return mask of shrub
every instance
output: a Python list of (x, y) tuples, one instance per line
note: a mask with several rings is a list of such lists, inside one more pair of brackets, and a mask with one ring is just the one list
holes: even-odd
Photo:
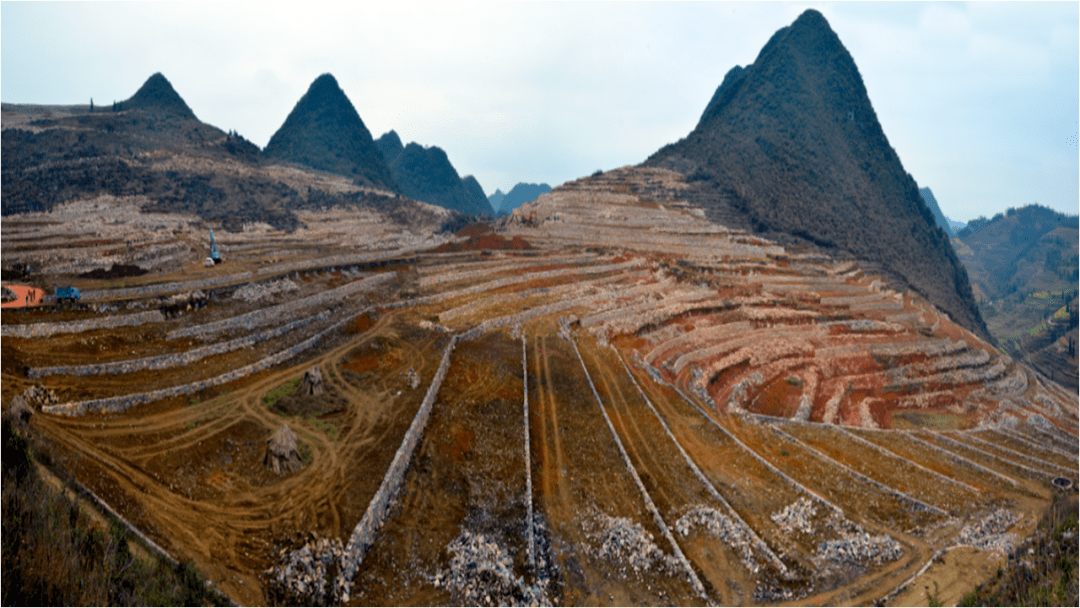
[(229, 600), (210, 590), (190, 561), (174, 566), (157, 555), (145, 561), (133, 555), (130, 549), (131, 536), (123, 524), (113, 519), (106, 531), (95, 525), (82, 504), (45, 483), (36, 472), (32, 447), (5, 416), (2, 426), (3, 451), (2, 468), (2, 605), (225, 605)]

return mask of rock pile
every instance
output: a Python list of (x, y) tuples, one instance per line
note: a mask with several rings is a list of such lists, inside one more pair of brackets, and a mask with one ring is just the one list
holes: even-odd
[(298, 291), (299, 287), (293, 282), (286, 278), (281, 280), (262, 283), (249, 283), (238, 289), (234, 293), (232, 298), (246, 302), (257, 302), (270, 299), (279, 294), (294, 291)]
[(904, 552), (899, 543), (887, 535), (873, 536), (865, 532), (858, 532), (839, 540), (825, 541), (819, 544), (815, 558), (820, 561), (841, 565), (859, 565), (869, 562), (878, 565), (899, 559)]
[(959, 544), (969, 545), (978, 549), (998, 553), (1006, 553), (1012, 550), (1017, 543), (1018, 537), (1014, 534), (1005, 532), (1008, 528), (1019, 519), (1015, 513), (1005, 509), (998, 509), (988, 515), (981, 520), (964, 528), (957, 539)]
[(342, 573), (344, 550), (342, 540), (314, 537), (297, 550), (281, 549), (279, 564), (265, 571), (264, 576), (268, 582), (267, 587), (271, 596), (285, 604), (300, 605), (334, 605), (348, 602), (352, 584)]
[(629, 570), (638, 575), (643, 571), (659, 568), (666, 573), (674, 575), (680, 571), (680, 565), (674, 557), (666, 554), (656, 545), (652, 534), (648, 532), (639, 524), (622, 517), (612, 517), (596, 511), (592, 517), (583, 520), (582, 524), (586, 537), (596, 545), (585, 549), (598, 558), (608, 560), (616, 565), (620, 574), (627, 576)]
[(60, 401), (53, 390), (47, 389), (40, 385), (35, 385), (23, 392), (22, 396), (29, 405), (39, 408), (43, 406), (55, 405)]
[(406, 375), (407, 382), (411, 389), (415, 389), (419, 387), (421, 381), (419, 375), (415, 372), (413, 368), (410, 368)]
[(687, 536), (695, 526), (703, 526), (712, 534), (740, 553), (744, 564), (751, 572), (756, 573), (760, 570), (760, 566), (755, 562), (751, 548), (751, 542), (742, 529), (720, 512), (710, 507), (699, 505), (684, 515), (675, 523), (675, 530), (682, 536)]
[(801, 497), (780, 511), (774, 512), (771, 516), (772, 521), (778, 525), (784, 533), (789, 535), (796, 531), (809, 534), (813, 532), (813, 527), (811, 520), (816, 513), (816, 507), (807, 497)]
[(773, 582), (765, 584), (759, 584), (755, 590), (753, 597), (755, 602), (764, 603), (773, 603), (794, 600), (794, 593), (789, 589), (784, 588)]
[(513, 560), (500, 545), (483, 534), (464, 530), (447, 548), (447, 552), (453, 555), (448, 569), (436, 573), (430, 580), (435, 586), (449, 590), (453, 597), (453, 603), (461, 605), (484, 606), (522, 606), (542, 604), (540, 588), (526, 585), (522, 577), (513, 575)]

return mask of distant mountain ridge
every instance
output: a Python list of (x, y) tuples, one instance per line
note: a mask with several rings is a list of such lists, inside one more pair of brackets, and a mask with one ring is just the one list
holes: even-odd
[(494, 211), (489, 204), (482, 187), (472, 175), (460, 177), (445, 152), (437, 146), (425, 147), (413, 142), (403, 147), (400, 137), (391, 129), (374, 142), (390, 169), (403, 194), (419, 201), (474, 215), (494, 216)]
[(1025, 361), (1048, 376), (1075, 391), (1077, 386), (1075, 351), (1070, 357), (1060, 341), (1067, 332), (1076, 341), (1078, 281), (1080, 274), (1080, 218), (1037, 205), (1029, 205), (1018, 209), (1012, 208), (989, 219), (980, 216), (961, 231), (953, 241), (955, 250), (967, 269), (988, 328), (1001, 348), (1017, 359)]
[(828, 250), (840, 249), (878, 266), (893, 279), (920, 292), (969, 330), (990, 339), (972, 294), (965, 269), (955, 255), (946, 233), (937, 229), (935, 218), (883, 133), (854, 60), (819, 11), (807, 10), (791, 25), (775, 32), (751, 66), (730, 70), (704, 110), (698, 125), (687, 137), (656, 152), (643, 164), (677, 170), (685, 174), (709, 217), (722, 223), (730, 222), (776, 238), (797, 238)]
[[(236, 133), (228, 133), (198, 120), (162, 74), (153, 74), (133, 96), (112, 110), (88, 112), (86, 106), (47, 106), (4, 104), (0, 214), (6, 216), (31, 212), (47, 212), (64, 203), (103, 196), (139, 197), (142, 212), (188, 213), (218, 224), (226, 231), (241, 231), (249, 222), (262, 222), (287, 233), (302, 227), (295, 210), (361, 206), (398, 225), (431, 227), (454, 232), (473, 220), (469, 216), (419, 203), (391, 194), (351, 188), (342, 193), (340, 183), (314, 171), (295, 171), (286, 180), (268, 164), (259, 148)], [(321, 143), (302, 136), (300, 142), (319, 153)], [(371, 153), (380, 155), (372, 142)], [(154, 153), (166, 149), (165, 156)]]
[(923, 187), (918, 189), (923, 201), (933, 214), (936, 223), (949, 237), (954, 236), (954, 232), (952, 226), (942, 212), (937, 202), (936, 198), (929, 187)]
[(520, 182), (507, 193), (503, 195), (499, 189), (488, 200), (492, 207), (498, 211), (499, 215), (509, 214), (523, 204), (535, 200), (541, 195), (550, 192), (551, 188), (547, 183), (536, 184)]
[(1077, 237), (1080, 232), (1080, 217), (1062, 214), (1051, 209), (1035, 204), (997, 214), (989, 220), (984, 217), (973, 220), (956, 238), (964, 247), (957, 246), (957, 250), (968, 269), (973, 284), (977, 285), (987, 299), (999, 299), (1010, 294), (1067, 288), (1076, 280), (1077, 265)]
[(349, 177), (361, 184), (396, 193), (400, 190), (388, 166), (359, 115), (332, 75), (327, 73), (316, 78), (263, 150), (266, 157), (305, 165), (309, 167)]
[(424, 147), (414, 142), (406, 145), (401, 153), (389, 165), (404, 195), (419, 201), (470, 214), (491, 216), (493, 213), (484, 196), (482, 188), (470, 188), (457, 173), (443, 150), (437, 147)]
[(945, 218), (949, 225), (951, 229), (951, 234), (954, 236), (961, 230), (967, 226), (966, 222), (957, 221), (945, 215)]

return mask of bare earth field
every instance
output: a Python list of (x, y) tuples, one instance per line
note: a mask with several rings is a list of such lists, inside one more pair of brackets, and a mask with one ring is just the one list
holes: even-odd
[[(1033, 527), (1056, 491), (1052, 479), (1077, 480), (1078, 398), (959, 327), (918, 293), (897, 290), (853, 261), (781, 246), (710, 222), (682, 197), (683, 177), (660, 169), (626, 168), (565, 184), (469, 239), (411, 232), (373, 212), (308, 210), (294, 234), (257, 224), (216, 236), (226, 262), (206, 268), (206, 225), (188, 216), (139, 213), (137, 201), (107, 197), (70, 204), (51, 213), (4, 216), (4, 261), (29, 255), (45, 267), (32, 286), (74, 285), (83, 291), (80, 304), (3, 309), (2, 402), (6, 410), (19, 397), (35, 408), (30, 427), (49, 445), (51, 458), (174, 557), (191, 558), (219, 589), (241, 604), (327, 600), (356, 605), (453, 604), (920, 604), (928, 592), (953, 603), (985, 579)], [(284, 424), (297, 438), (298, 471), (275, 473), (267, 464), (268, 438)], [(138, 277), (80, 278), (98, 260), (130, 264), (152, 259), (151, 272)], [(301, 396), (301, 377), (317, 365), (323, 393)], [(321, 538), (340, 545), (323, 553)]]

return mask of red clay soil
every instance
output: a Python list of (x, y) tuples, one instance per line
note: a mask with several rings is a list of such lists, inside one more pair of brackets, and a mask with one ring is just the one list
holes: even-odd
[(0, 305), (3, 309), (14, 308), (22, 308), (39, 305), (43, 300), (45, 293), (42, 289), (21, 285), (5, 285), (4, 287), (10, 290), (16, 294), (16, 298), (10, 302), (5, 302)]
[(475, 223), (467, 226), (455, 233), (458, 237), (469, 237), (464, 243), (444, 243), (433, 251), (441, 253), (464, 251), (495, 250), (530, 250), (534, 247), (518, 235), (509, 240), (494, 233), (491, 227), (482, 223)]

